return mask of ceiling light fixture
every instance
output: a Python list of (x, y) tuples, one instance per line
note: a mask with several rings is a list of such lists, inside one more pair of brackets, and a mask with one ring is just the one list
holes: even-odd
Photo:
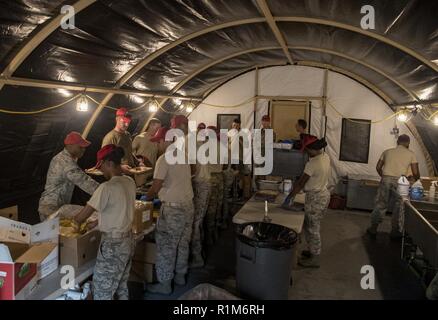
[(85, 95), (83, 94), (78, 98), (76, 106), (76, 110), (80, 112), (87, 112), (88, 110), (88, 101)]
[(149, 104), (148, 108), (149, 112), (154, 113), (158, 111), (158, 102), (154, 99), (152, 99)]
[(408, 118), (408, 114), (407, 111), (403, 111), (399, 112), (397, 116), (397, 120), (401, 122), (407, 122), (409, 117)]

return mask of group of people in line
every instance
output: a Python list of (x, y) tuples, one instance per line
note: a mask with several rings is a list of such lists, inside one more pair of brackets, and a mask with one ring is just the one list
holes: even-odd
[[(79, 133), (71, 132), (64, 140), (65, 148), (52, 159), (48, 171), (46, 185), (39, 204), (39, 215), (43, 221), (62, 206), (71, 202), (74, 185), (90, 194), (91, 198), (83, 209), (73, 219), (78, 226), (95, 212), (100, 213), (98, 222), (102, 237), (93, 278), (93, 299), (129, 299), (127, 284), (135, 245), (131, 231), (136, 197), (136, 184), (129, 175), (131, 167), (140, 166), (154, 167), (153, 182), (146, 195), (146, 200), (160, 199), (161, 205), (155, 236), (157, 249), (156, 264), (157, 283), (148, 285), (147, 290), (152, 293), (171, 294), (173, 285), (185, 285), (189, 268), (204, 267), (203, 249), (218, 240), (218, 231), (228, 227), (230, 209), (229, 202), (231, 190), (236, 179), (248, 170), (243, 163), (235, 164), (218, 162), (214, 164), (169, 164), (166, 160), (165, 151), (172, 141), (166, 141), (167, 128), (162, 126), (161, 121), (154, 118), (150, 120), (145, 131), (132, 140), (128, 130), (131, 118), (125, 107), (116, 112), (116, 127), (103, 138), (102, 148), (98, 151), (96, 169), (100, 169), (107, 180), (100, 185), (79, 168), (77, 160), (82, 157), (90, 142), (83, 139)], [(299, 264), (304, 267), (315, 268), (320, 266), (321, 244), (321, 221), (330, 203), (329, 180), (331, 172), (330, 158), (324, 151), (327, 145), (326, 141), (306, 133), (307, 122), (300, 118), (295, 127), (301, 138), (294, 143), (294, 147), (308, 154), (309, 158), (302, 175), (296, 182), (282, 206), (292, 206), (294, 198), (301, 191), (305, 192), (305, 217), (303, 229), (308, 248), (301, 253)], [(371, 236), (375, 235), (388, 206), (389, 194), (394, 191), (399, 176), (406, 173), (410, 167), (414, 180), (419, 177), (418, 164), (412, 151), (408, 150), (410, 137), (403, 135), (398, 138), (398, 147), (384, 152), (377, 166), (377, 171), (382, 177), (371, 225), (367, 231)], [(171, 119), (171, 129), (180, 129), (186, 136), (188, 132), (188, 118), (178, 115)], [(393, 235), (400, 231), (398, 210), (393, 216)], [(200, 123), (197, 130), (213, 129), (220, 141), (219, 132), (216, 127)], [(262, 130), (271, 129), (269, 115), (262, 118)], [(235, 119), (231, 128), (240, 131), (240, 119)], [(229, 146), (228, 137), (225, 142)]]
[[(75, 215), (74, 222), (79, 226), (91, 216), (96, 210), (99, 214), (98, 225), (102, 235), (101, 243), (96, 262), (93, 280), (94, 299), (128, 299), (127, 284), (134, 248), (131, 226), (133, 219), (137, 186), (130, 176), (132, 168), (138, 166), (154, 167), (153, 182), (147, 194), (146, 200), (160, 199), (161, 207), (155, 235), (157, 247), (156, 272), (159, 283), (148, 287), (148, 291), (167, 294), (172, 291), (171, 282), (184, 285), (188, 267), (195, 268), (204, 266), (204, 247), (215, 244), (220, 229), (226, 229), (229, 222), (230, 203), (229, 198), (235, 180), (240, 174), (241, 164), (199, 164), (168, 164), (164, 152), (173, 141), (166, 141), (166, 134), (169, 129), (162, 126), (159, 119), (153, 118), (149, 121), (145, 131), (132, 140), (127, 130), (132, 118), (124, 107), (116, 111), (116, 126), (104, 137), (101, 148), (97, 153), (97, 163), (94, 168), (102, 172), (107, 181), (99, 184), (82, 170), (77, 163), (91, 143), (76, 132), (71, 132), (64, 140), (65, 148), (51, 160), (47, 176), (45, 189), (41, 196), (38, 209), (42, 222), (64, 205), (71, 203), (73, 191), (75, 186), (90, 194), (91, 198), (80, 212)], [(187, 135), (188, 131), (188, 120), (185, 116), (177, 115), (171, 121), (171, 129), (179, 129)], [(200, 123), (197, 130), (210, 129), (216, 132), (219, 140), (219, 133), (216, 127)], [(240, 131), (240, 120), (235, 118), (232, 126), (234, 130)], [(94, 228), (97, 224), (91, 224), (88, 228)]]

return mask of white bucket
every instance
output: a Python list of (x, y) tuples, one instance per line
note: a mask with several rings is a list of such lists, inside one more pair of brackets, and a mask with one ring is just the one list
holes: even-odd
[(406, 176), (401, 176), (398, 181), (398, 186), (397, 190), (400, 196), (405, 197), (409, 196), (410, 183)]
[(292, 180), (288, 179), (287, 179), (283, 181), (285, 182), (283, 184), (284, 192), (285, 193), (290, 193), (292, 189)]

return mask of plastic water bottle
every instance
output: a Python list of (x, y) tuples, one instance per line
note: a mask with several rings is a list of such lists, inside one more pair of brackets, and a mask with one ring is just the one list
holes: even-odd
[(292, 188), (292, 180), (287, 179), (285, 180), (284, 181), (284, 186), (283, 184), (284, 193), (289, 194), (291, 192)]
[(424, 190), (420, 180), (417, 180), (413, 185), (411, 189), (411, 193), (410, 195), (412, 200), (420, 200), (422, 199), (424, 194)]
[(410, 185), (409, 181), (406, 176), (401, 176), (398, 181), (398, 186), (397, 190), (400, 196), (403, 197), (408, 197), (409, 195), (409, 191)]

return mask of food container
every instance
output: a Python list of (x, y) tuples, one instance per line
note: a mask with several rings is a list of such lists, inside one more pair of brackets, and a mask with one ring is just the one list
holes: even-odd
[(258, 180), (257, 182), (259, 191), (260, 190), (268, 190), (279, 191), (280, 189), (281, 182), (279, 181), (262, 180)]
[(292, 189), (292, 180), (288, 179), (285, 179), (283, 183), (283, 187), (284, 193), (290, 193)]

